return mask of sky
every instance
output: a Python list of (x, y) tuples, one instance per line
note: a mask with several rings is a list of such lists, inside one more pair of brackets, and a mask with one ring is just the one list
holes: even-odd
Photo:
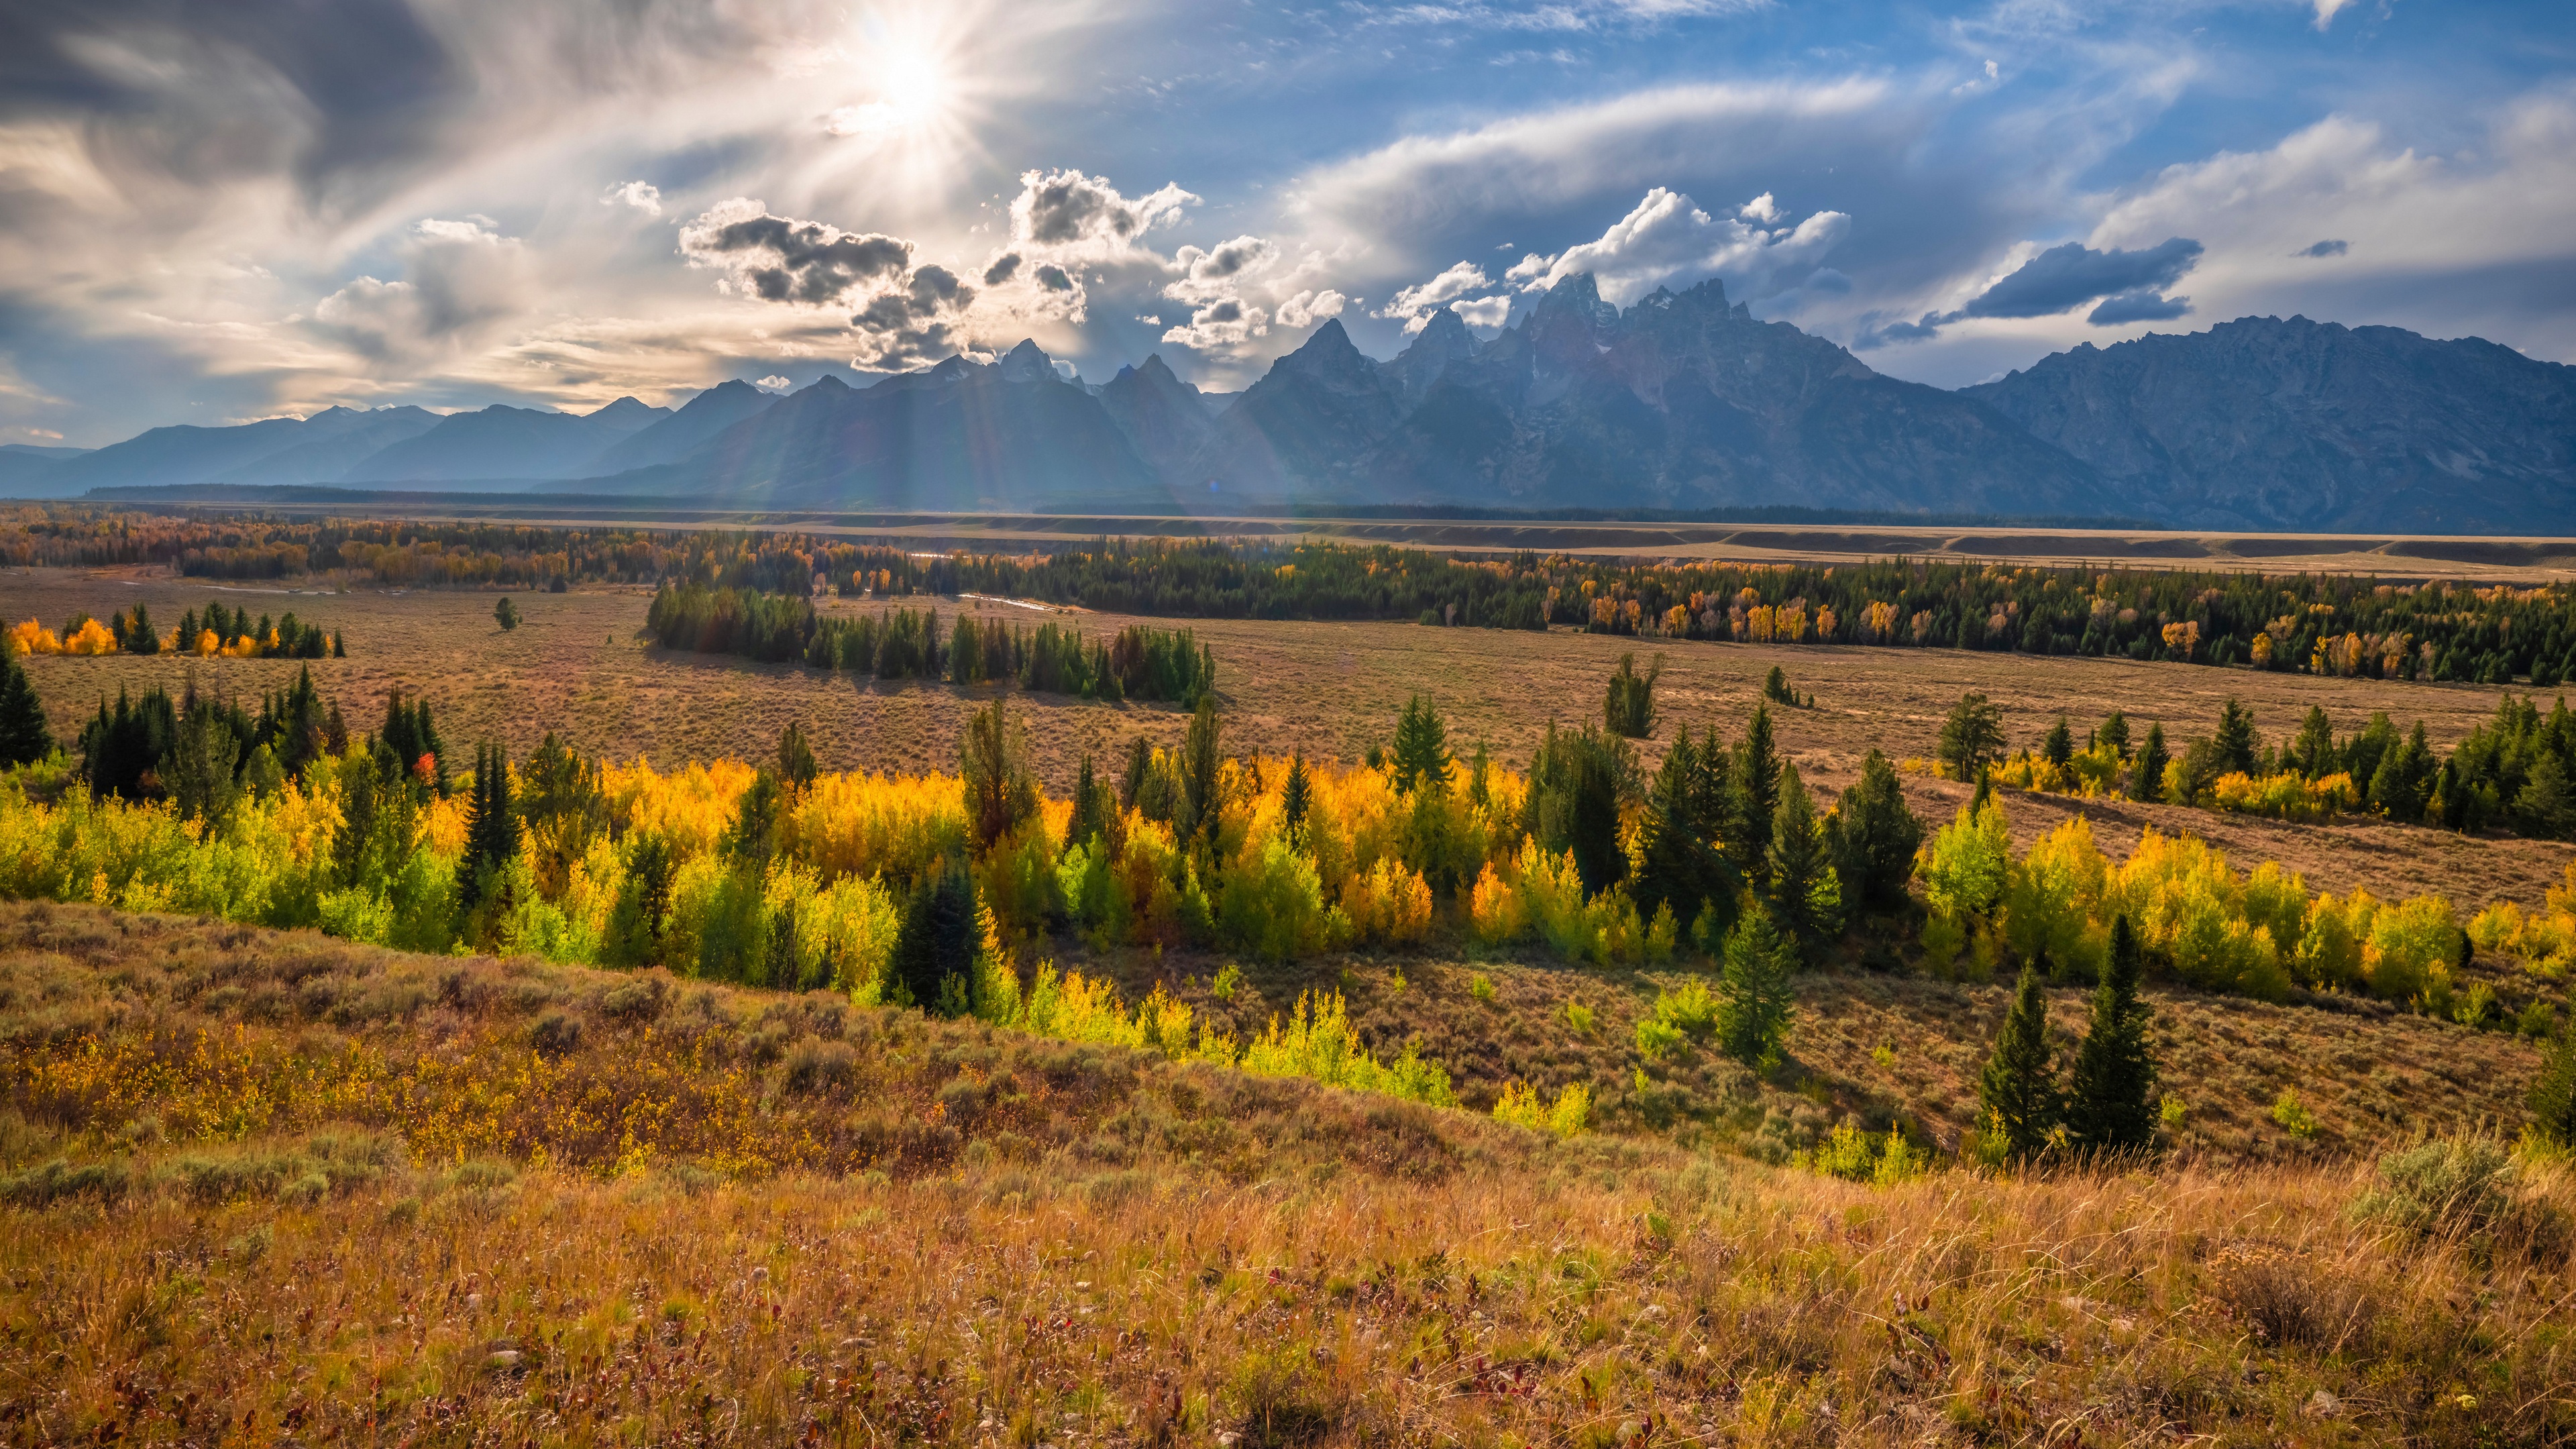
[(1488, 336), (1555, 279), (1588, 271), (1613, 303), (1717, 278), (1756, 314), (1835, 339), (1882, 373), (1955, 388), (2068, 348), (2270, 314), (2491, 339), (2547, 360), (2576, 363), (2576, 5), (2488, 0), (2002, 0), (1962, 5), (1745, 0), (1234, 4), (1234, 0), (864, 3), (773, 0), (0, 0), (0, 443), (96, 447), (163, 423), (226, 424), (342, 406), (593, 408), (626, 394), (666, 406), (732, 377), (778, 390), (996, 353), (1027, 337), (1094, 382), (1157, 352), (1184, 379), (1231, 391), (1335, 318), (1369, 354), (1388, 357), (1442, 305)]

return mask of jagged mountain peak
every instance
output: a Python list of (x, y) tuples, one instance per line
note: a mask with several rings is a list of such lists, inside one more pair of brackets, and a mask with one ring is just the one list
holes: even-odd
[(995, 375), (1004, 381), (1019, 383), (1062, 382), (1051, 357), (1031, 339), (1024, 339), (993, 363)]

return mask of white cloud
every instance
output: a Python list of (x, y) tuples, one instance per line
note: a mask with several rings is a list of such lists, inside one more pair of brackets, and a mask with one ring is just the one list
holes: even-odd
[(773, 374), (755, 380), (753, 386), (764, 391), (783, 393), (793, 389), (793, 381), (782, 375)]
[(398, 253), (404, 274), (390, 281), (363, 274), (316, 302), (306, 326), (315, 334), (349, 349), (372, 370), (391, 375), (438, 364), (440, 358), (488, 344), (534, 300), (527, 253), (521, 241), (500, 235), (485, 217), (456, 220), (426, 218), (414, 223)]
[[(1543, 270), (1526, 257), (1511, 272), (1521, 290), (1539, 291), (1572, 274), (1591, 273), (1604, 299), (1623, 307), (1663, 285), (1687, 286), (1712, 276), (1723, 277), (1736, 292), (1755, 299), (1783, 289), (1817, 267), (1849, 229), (1849, 216), (1835, 211), (1818, 211), (1793, 228), (1765, 229), (1734, 217), (1715, 219), (1682, 194), (1657, 186), (1598, 240), (1570, 248), (1547, 261)], [(1767, 192), (1738, 214), (1776, 220), (1781, 212)]]
[(2352, 4), (2354, 0), (2312, 0), (2315, 14), (2315, 28), (2322, 33), (2329, 28), (2335, 15)]
[(1504, 294), (1453, 303), (1452, 308), (1470, 328), (1490, 330), (1502, 327), (1508, 319), (1510, 311), (1510, 298)]
[(1230, 348), (1267, 333), (1267, 317), (1261, 308), (1248, 305), (1235, 298), (1224, 298), (1197, 309), (1188, 324), (1169, 328), (1162, 335), (1161, 340), (1203, 351)]
[(1300, 329), (1339, 316), (1352, 302), (1339, 291), (1324, 289), (1301, 291), (1281, 301), (1275, 310), (1275, 319), (1281, 327)]
[(657, 216), (662, 212), (661, 195), (656, 186), (640, 180), (631, 180), (609, 187), (601, 199), (601, 205), (621, 204)]
[(1072, 169), (1050, 172), (1032, 169), (1021, 174), (1021, 190), (1010, 205), (1013, 242), (1021, 249), (1097, 259), (1118, 258), (1137, 246), (1148, 231), (1177, 222), (1186, 206), (1197, 204), (1200, 198), (1170, 183), (1142, 197), (1126, 198), (1107, 180)]
[(1481, 267), (1470, 261), (1459, 261), (1425, 282), (1401, 289), (1375, 315), (1380, 318), (1405, 320), (1405, 335), (1417, 334), (1440, 309), (1490, 287), (1494, 284)]

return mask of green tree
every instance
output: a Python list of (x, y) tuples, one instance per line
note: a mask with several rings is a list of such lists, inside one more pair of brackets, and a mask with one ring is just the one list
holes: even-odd
[(2224, 702), (2219, 723), (2212, 739), (2221, 773), (2234, 772), (2253, 774), (2257, 772), (2260, 746), (2252, 714), (2232, 695)]
[(2071, 760), (2074, 750), (2069, 719), (2062, 712), (2043, 739), (2041, 750), (2042, 756), (2049, 764), (2063, 768)]
[(1655, 711), (1652, 695), (1662, 667), (1661, 655), (1655, 658), (1647, 673), (1641, 676), (1635, 671), (1635, 655), (1625, 653), (1608, 682), (1604, 710), (1604, 724), (1613, 735), (1638, 739), (1651, 737), (1655, 724)]
[(1622, 756), (1623, 743), (1594, 725), (1579, 732), (1560, 732), (1551, 722), (1533, 761), (1529, 791), (1524, 804), (1524, 824), (1543, 850), (1553, 853), (1571, 851), (1586, 892), (1596, 894), (1625, 879), (1628, 863), (1619, 839), (1620, 807), (1629, 761)]
[(1756, 889), (1768, 891), (1769, 850), (1781, 791), (1781, 763), (1767, 705), (1757, 705), (1743, 740), (1735, 750), (1731, 779), (1732, 813), (1724, 835), (1725, 849)]
[(2125, 912), (2114, 918), (2109, 955), (2092, 1001), (2088, 1030), (2074, 1057), (2065, 1119), (2070, 1139), (2079, 1150), (2097, 1153), (2140, 1150), (2151, 1146), (2158, 1118), (2153, 1102), (2159, 1073), (2149, 1035), (2153, 1012), (2140, 998), (2141, 946)]
[(1201, 835), (1214, 839), (1220, 805), (1221, 725), (1212, 692), (1200, 692), (1185, 738), (1180, 764), (1184, 816), (1177, 834), (1184, 843)]
[(791, 720), (783, 730), (776, 749), (777, 768), (781, 779), (794, 789), (801, 791), (812, 784), (818, 773), (818, 763), (800, 722)]
[(1778, 920), (1803, 958), (1812, 961), (1823, 945), (1841, 933), (1842, 895), (1823, 827), (1815, 814), (1811, 798), (1794, 767), (1785, 767), (1766, 870), (1772, 905)]
[(505, 594), (495, 603), (494, 616), (499, 627), (505, 632), (515, 630), (521, 620), (521, 616), (513, 601)]
[(1717, 997), (1716, 1039), (1725, 1053), (1765, 1073), (1778, 1065), (1794, 1017), (1793, 956), (1766, 910), (1758, 906), (1745, 911), (1726, 940)]
[(1658, 909), (1669, 906), (1677, 923), (1696, 924), (1702, 911), (1713, 907), (1721, 913), (1716, 928), (1726, 925), (1741, 885), (1735, 869), (1716, 848), (1727, 805), (1725, 751), (1712, 730), (1704, 745), (1696, 745), (1687, 726), (1679, 730), (1650, 788), (1645, 816), (1639, 830), (1638, 867), (1633, 890), (1640, 913), (1651, 918)]
[(25, 670), (6, 649), (0, 649), (0, 766), (13, 766), (45, 760), (56, 748), (41, 701)]
[(2330, 773), (2337, 767), (2338, 757), (2330, 720), (2321, 706), (2311, 706), (2284, 762), (2286, 766), (2311, 779)]
[(970, 717), (959, 748), (965, 812), (974, 849), (979, 855), (1036, 816), (1039, 806), (1038, 792), (1027, 761), (1026, 729), (1009, 718), (1005, 701), (997, 699)]
[(242, 741), (215, 708), (192, 697), (183, 711), (169, 752), (162, 759), (158, 772), (182, 818), (203, 820), (211, 832), (228, 815), (237, 795), (236, 771)]
[(1282, 789), (1282, 829), (1291, 848), (1303, 848), (1307, 817), (1312, 805), (1312, 783), (1300, 750), (1293, 755), (1287, 776)]
[(926, 873), (908, 897), (891, 956), (891, 974), (903, 1001), (943, 1015), (971, 1010), (975, 959), (978, 949), (978, 905), (973, 877), (962, 860), (953, 859)]
[(1393, 783), (1399, 794), (1408, 794), (1419, 786), (1435, 791), (1446, 790), (1452, 778), (1453, 762), (1446, 745), (1445, 725), (1429, 696), (1417, 693), (1410, 699), (1400, 715), (1396, 728), (1393, 755)]
[(460, 911), (471, 911), (486, 899), (495, 878), (519, 852), (521, 825), (514, 807), (507, 754), (499, 747), (484, 746), (477, 750), (473, 790), (468, 804), (466, 846), (457, 864), (457, 897)]
[(125, 630), (124, 647), (128, 652), (140, 655), (154, 655), (160, 651), (161, 641), (149, 618), (146, 607), (139, 602), (133, 609), (131, 621)]
[(2045, 1148), (2059, 1121), (2060, 1109), (2047, 1034), (2046, 1001), (2041, 984), (2044, 959), (2025, 966), (1995, 1048), (1979, 1079), (1982, 1121), (1989, 1145), (2011, 1163), (2027, 1162)]
[(2115, 710), (2104, 721), (2096, 732), (2096, 740), (2112, 746), (2118, 758), (2124, 761), (2129, 758), (2131, 740), (2129, 724), (2122, 712)]
[(2147, 802), (2162, 800), (2169, 757), (2160, 722), (2153, 723), (2132, 767), (2129, 792), (2132, 799)]
[(2533, 1115), (2533, 1129), (2544, 1141), (2561, 1148), (2576, 1147), (2576, 1022), (2562, 1021), (2544, 1050), (2541, 1067), (2529, 1090), (2528, 1102)]
[(1828, 823), (1836, 869), (1848, 904), (1863, 909), (1889, 912), (1904, 905), (1916, 855), (1924, 837), (1924, 824), (1907, 805), (1897, 773), (1884, 754), (1873, 748), (1865, 758), (1860, 780), (1846, 790)]
[(1066, 834), (1067, 848), (1084, 847), (1109, 835), (1115, 827), (1117, 807), (1114, 793), (1107, 783), (1098, 778), (1093, 757), (1087, 751), (1082, 758), (1072, 801), (1073, 807)]
[(2001, 759), (2005, 742), (2000, 709), (1991, 703), (1982, 692), (1966, 692), (1948, 715), (1938, 738), (1937, 757), (1951, 778), (1962, 781), (1974, 780), (1987, 766)]
[(751, 783), (738, 800), (735, 815), (720, 843), (722, 853), (758, 877), (777, 853), (785, 814), (785, 790), (775, 770), (766, 764), (757, 768)]

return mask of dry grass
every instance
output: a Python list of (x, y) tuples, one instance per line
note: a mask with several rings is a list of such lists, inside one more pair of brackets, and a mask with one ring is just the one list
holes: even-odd
[[(1874, 1190), (1646, 1142), (1549, 1140), (1475, 1118), (828, 1004), (685, 986), (647, 1005), (633, 978), (519, 962), (414, 959), (297, 936), (59, 907), (0, 907), (0, 1062), (7, 1068), (0, 1285), (0, 1423), (15, 1442), (777, 1442), (1096, 1445), (2129, 1443), (2178, 1435), (2239, 1444), (2563, 1442), (2572, 1433), (2564, 1179), (2529, 1168), (2498, 1215), (2413, 1233), (2349, 1211), (2370, 1174), (2339, 1161), (1998, 1180), (1959, 1174)], [(196, 1032), (297, 1068), (258, 1077), (276, 1113), (196, 1116), (212, 1085), (179, 1068), (66, 1091), (83, 1044), (184, 1043)], [(555, 1106), (471, 1124), (533, 1061), (557, 1063), (595, 1117), (621, 1116), (668, 1150), (623, 1154)], [(691, 1104), (638, 1113), (636, 1062), (682, 1039), (704, 1067)], [(334, 1064), (361, 1057), (448, 1084), (444, 1094), (326, 1099)], [(810, 1140), (880, 1148), (761, 1168), (738, 1148)], [(472, 1130), (527, 1135), (513, 1146), (421, 1149)], [(729, 1115), (743, 1128), (715, 1138), (678, 1119)]]

